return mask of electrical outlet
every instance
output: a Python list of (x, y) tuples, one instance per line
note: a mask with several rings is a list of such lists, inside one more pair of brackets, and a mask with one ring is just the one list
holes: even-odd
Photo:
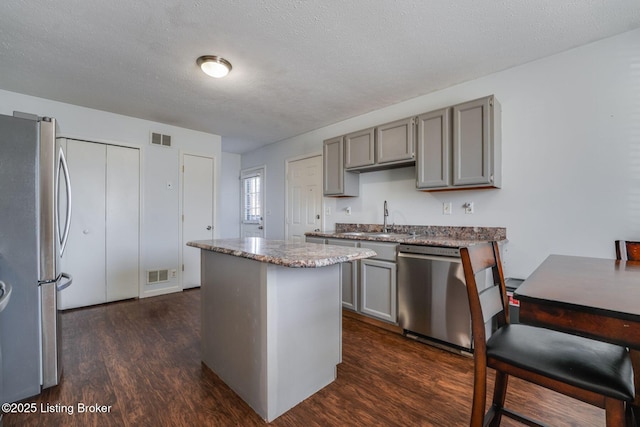
[(175, 269), (171, 269), (170, 272), (170, 276), (173, 280), (173, 278), (177, 278), (177, 270)]
[(351, 214), (351, 208), (350, 206), (345, 208), (346, 214), (348, 216), (352, 215)]
[(330, 216), (331, 214), (331, 207), (325, 207), (325, 216)]
[(452, 203), (450, 202), (444, 202), (443, 205), (443, 215), (451, 215), (452, 213)]
[(465, 210), (465, 214), (473, 214), (474, 212), (474, 203), (472, 202), (468, 202), (463, 205), (463, 206)]

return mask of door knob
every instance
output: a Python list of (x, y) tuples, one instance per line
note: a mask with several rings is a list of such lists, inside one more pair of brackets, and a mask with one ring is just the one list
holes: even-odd
[(264, 227), (261, 225), (257, 227), (258, 229), (262, 230)]
[(208, 230), (212, 230), (212, 225), (211, 227), (210, 225), (205, 228)]

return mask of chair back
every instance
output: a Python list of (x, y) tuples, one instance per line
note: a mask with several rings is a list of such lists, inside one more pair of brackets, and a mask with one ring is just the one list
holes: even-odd
[[(485, 324), (495, 318), (497, 329), (509, 323), (509, 307), (501, 262), (497, 242), (487, 242), (463, 248), (460, 251), (465, 278), (472, 322), (473, 342), (475, 355), (484, 355), (486, 348)], [(490, 282), (482, 289), (478, 289), (476, 274), (483, 272), (491, 268)]]
[(621, 260), (640, 261), (640, 242), (636, 241), (615, 240), (616, 259)]

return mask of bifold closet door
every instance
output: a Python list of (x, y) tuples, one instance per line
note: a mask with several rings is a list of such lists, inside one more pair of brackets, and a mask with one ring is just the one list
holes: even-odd
[(106, 267), (105, 263), (106, 247), (105, 225), (106, 217), (105, 182), (106, 174), (106, 145), (73, 140), (67, 140), (66, 156), (69, 168), (72, 191), (72, 218), (68, 241), (63, 260), (64, 270), (72, 274), (74, 280), (72, 285), (60, 293), (61, 309), (81, 307), (105, 302), (106, 276)]
[(106, 149), (106, 289), (106, 301), (112, 301), (137, 297), (139, 293), (139, 210), (140, 206), (139, 175), (139, 150), (124, 147), (108, 145)]
[(61, 309), (75, 308), (135, 297), (139, 296), (139, 256), (140, 182), (139, 150), (131, 148), (67, 139), (66, 144), (66, 154), (69, 168), (72, 191), (72, 218), (68, 244), (63, 259), (64, 270), (69, 272), (74, 278), (72, 285), (59, 294)]

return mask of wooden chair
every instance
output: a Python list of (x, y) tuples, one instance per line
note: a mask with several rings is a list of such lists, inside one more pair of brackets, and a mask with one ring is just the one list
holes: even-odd
[(616, 259), (620, 260), (624, 259), (634, 261), (640, 261), (640, 242), (632, 241), (616, 240), (615, 243)]
[[(521, 324), (509, 324), (508, 302), (498, 246), (494, 241), (462, 248), (461, 253), (472, 320), (474, 352), (474, 391), (470, 426), (499, 426), (503, 414), (529, 426), (539, 426), (539, 423), (504, 407), (508, 380), (510, 374), (517, 377), (605, 409), (607, 426), (621, 426), (625, 424), (625, 403), (634, 400), (633, 370), (627, 348), (547, 329)], [(485, 414), (487, 368), (493, 368), (496, 374), (492, 405)], [(493, 282), (483, 289), (478, 289), (476, 274), (491, 268)], [(486, 340), (485, 323), (494, 318), (497, 329)]]

